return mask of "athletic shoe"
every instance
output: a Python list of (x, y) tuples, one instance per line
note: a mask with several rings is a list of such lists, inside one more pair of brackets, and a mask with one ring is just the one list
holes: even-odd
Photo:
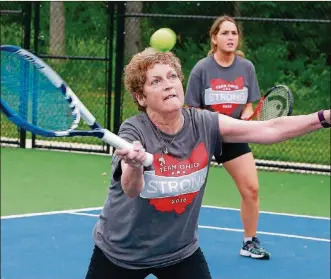
[(242, 256), (249, 257), (256, 259), (269, 259), (271, 255), (270, 253), (263, 248), (261, 247), (260, 242), (257, 237), (254, 237), (253, 236), (252, 241), (243, 242), (243, 245), (240, 251), (240, 255)]

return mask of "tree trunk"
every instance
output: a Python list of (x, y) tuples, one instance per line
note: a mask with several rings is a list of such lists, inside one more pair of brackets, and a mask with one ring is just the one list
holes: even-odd
[(53, 55), (65, 55), (65, 17), (64, 2), (62, 1), (51, 1), (50, 4), (50, 54)]
[[(240, 17), (241, 15), (241, 2), (237, 1), (234, 1), (233, 3), (234, 7), (233, 5), (234, 11), (234, 16), (236, 17)], [(243, 25), (241, 21), (237, 21), (238, 27), (239, 27), (239, 31), (241, 35), (241, 39), (243, 39)]]
[[(140, 18), (136, 17), (127, 17), (125, 20), (125, 56), (130, 60), (131, 56), (142, 50), (141, 35), (141, 33)], [(126, 13), (142, 13), (143, 3), (142, 1), (136, 1), (132, 2), (128, 1), (127, 3), (126, 1)]]

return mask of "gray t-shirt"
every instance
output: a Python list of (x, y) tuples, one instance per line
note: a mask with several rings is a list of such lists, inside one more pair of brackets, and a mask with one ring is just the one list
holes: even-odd
[(188, 106), (207, 109), (231, 116), (239, 119), (245, 104), (254, 102), (260, 99), (261, 96), (255, 71), (254, 65), (248, 60), (239, 56), (236, 56), (231, 66), (227, 67), (220, 66), (215, 60), (213, 55), (209, 55), (197, 63), (192, 70), (189, 79), (185, 96), (185, 102)]
[(113, 155), (112, 166), (112, 177), (107, 200), (94, 230), (94, 239), (95, 243), (113, 263), (125, 268), (136, 269), (165, 266), (173, 264), (193, 254), (198, 247), (197, 223), (211, 158), (215, 148), (216, 142), (221, 140), (218, 121), (218, 113), (205, 110), (201, 111), (191, 108), (182, 110), (184, 117), (184, 127), (175, 135), (175, 139), (170, 146), (169, 144), (174, 137), (159, 131), (168, 145), (168, 154), (161, 155), (164, 146), (156, 129), (144, 112), (125, 121), (121, 126), (119, 135), (130, 142), (139, 140), (147, 151), (154, 155), (153, 165), (144, 169), (144, 188), (138, 197), (130, 198), (123, 191), (120, 180), (121, 176), (121, 166), (119, 157)]

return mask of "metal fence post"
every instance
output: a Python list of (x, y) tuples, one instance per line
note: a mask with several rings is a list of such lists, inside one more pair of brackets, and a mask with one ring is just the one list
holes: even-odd
[(33, 26), (34, 32), (33, 47), (35, 55), (36, 54), (38, 54), (39, 47), (38, 49), (39, 44), (39, 40), (40, 24), (40, 1), (37, 1), (33, 3), (34, 5), (34, 18), (33, 22), (34, 22)]
[[(23, 22), (24, 30), (23, 47), (26, 49), (30, 49), (31, 29), (31, 18), (32, 6), (32, 2), (28, 2), (23, 4)], [(26, 146), (26, 130), (25, 130), (21, 128), (20, 131), (20, 148), (25, 148)]]
[[(41, 2), (37, 1), (33, 3), (34, 7), (34, 11), (33, 28), (34, 32), (33, 45), (34, 52), (37, 56), (38, 55), (39, 47), (39, 40), (40, 22), (40, 3)], [(36, 143), (35, 145), (36, 139), (36, 135), (33, 134), (31, 140), (32, 140), (31, 147), (34, 148), (36, 147)]]
[[(113, 54), (114, 32), (114, 14), (115, 6), (114, 2), (108, 1), (108, 49), (106, 55), (108, 58), (108, 60), (106, 64), (106, 70), (108, 74), (106, 89), (107, 90), (106, 101), (106, 128), (111, 131), (112, 111), (112, 101), (113, 79), (113, 60), (114, 56)], [(109, 153), (110, 146), (108, 144), (107, 147), (107, 153)]]
[(117, 19), (116, 42), (116, 55), (115, 78), (115, 85), (114, 120), (114, 127), (113, 131), (118, 134), (121, 122), (122, 92), (122, 79), (124, 60), (124, 39), (125, 33), (124, 35), (125, 19), (125, 2), (117, 2)]

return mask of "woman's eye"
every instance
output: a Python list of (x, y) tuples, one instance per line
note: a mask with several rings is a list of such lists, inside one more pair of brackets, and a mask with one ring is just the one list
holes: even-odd
[(171, 74), (171, 78), (174, 79), (178, 78), (177, 77), (177, 74)]
[(151, 84), (154, 85), (158, 84), (159, 82), (159, 80), (153, 80)]

